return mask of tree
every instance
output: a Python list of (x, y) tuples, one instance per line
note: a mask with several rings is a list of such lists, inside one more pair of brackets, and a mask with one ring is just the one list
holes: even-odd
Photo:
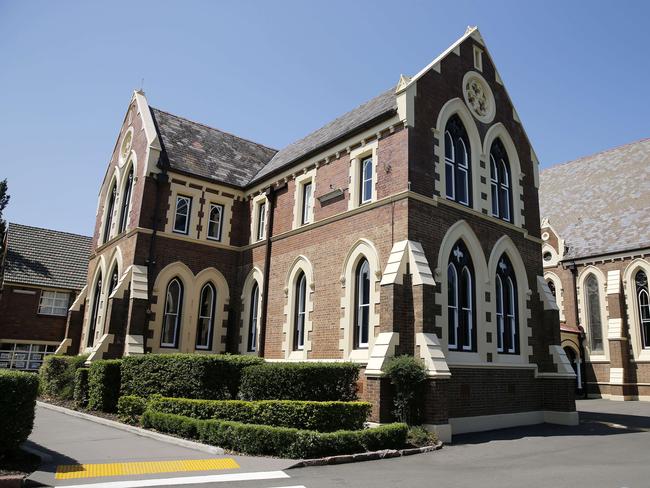
[(0, 182), (0, 256), (2, 255), (3, 249), (2, 250), (6, 228), (6, 222), (3, 218), (3, 212), (9, 202), (10, 198), (8, 194), (8, 187), (7, 180), (5, 179)]

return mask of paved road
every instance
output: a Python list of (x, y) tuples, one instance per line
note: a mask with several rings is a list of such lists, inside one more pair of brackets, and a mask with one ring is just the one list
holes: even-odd
[[(216, 472), (181, 473), (66, 481), (64, 485), (138, 479), (153, 480), (148, 486), (184, 486), (192, 480), (196, 488), (225, 486), (242, 488), (409, 487), (462, 488), (466, 487), (533, 488), (541, 487), (650, 488), (650, 402), (612, 402), (604, 400), (578, 401), (582, 424), (575, 427), (544, 425), (510, 429), (454, 437), (454, 444), (432, 453), (408, 457), (343, 465), (283, 470), (289, 465), (285, 461), (231, 456), (241, 464), (240, 470), (222, 471), (218, 473), (241, 473), (244, 478), (250, 473), (271, 471), (283, 473), (282, 479), (246, 480), (213, 479), (203, 484), (201, 479), (190, 480), (193, 476), (215, 475)], [(83, 462), (114, 460), (129, 460), (208, 459), (216, 456), (169, 445), (113, 429), (105, 430), (96, 425), (60, 414), (52, 415), (39, 409), (35, 431), (30, 440), (46, 444)], [(87, 488), (126, 488), (138, 486), (130, 482), (118, 486), (102, 484)], [(58, 438), (57, 444), (50, 443), (53, 438)], [(64, 447), (77, 443), (74, 449)], [(173, 478), (164, 483), (160, 478)]]

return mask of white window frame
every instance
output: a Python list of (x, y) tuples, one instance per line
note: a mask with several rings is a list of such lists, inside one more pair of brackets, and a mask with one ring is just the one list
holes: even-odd
[[(348, 209), (354, 209), (377, 200), (378, 157), (377, 155), (378, 141), (375, 140), (363, 146), (350, 151), (350, 165), (349, 186)], [(369, 199), (363, 193), (363, 161), (371, 158), (372, 173), (371, 188), (371, 194)]]
[(257, 212), (257, 230), (256, 241), (263, 241), (266, 237), (266, 221), (267, 205), (267, 201), (261, 203), (258, 207)]
[[(186, 291), (183, 283), (179, 278), (175, 277), (170, 280), (165, 289), (165, 300), (163, 304), (163, 318), (161, 330), (160, 348), (170, 348), (175, 349), (179, 347), (178, 338), (182, 322), (183, 304), (185, 292)], [(178, 284), (179, 288), (179, 296), (176, 310), (172, 312), (167, 311), (168, 298), (169, 288), (175, 280)], [(162, 342), (165, 334), (165, 325), (169, 314), (175, 317), (173, 327), (174, 334), (172, 343)]]
[[(38, 315), (59, 316), (65, 317), (67, 314), (69, 306), (70, 294), (69, 292), (50, 290), (41, 290), (38, 311)], [(65, 305), (56, 305), (58, 301), (61, 304), (64, 300)], [(63, 313), (55, 313), (57, 309)], [(49, 303), (45, 304), (47, 300)], [(45, 310), (49, 308), (49, 311)]]
[(307, 310), (307, 279), (306, 274), (303, 272), (297, 279), (295, 287), (296, 300), (294, 313), (293, 350), (296, 351), (303, 351), (305, 347), (305, 339)]
[[(173, 219), (172, 227), (172, 231), (179, 234), (188, 235), (189, 233), (191, 216), (192, 208), (192, 197), (184, 195), (178, 194), (177, 193), (176, 198), (175, 209)], [(185, 215), (185, 225), (183, 230), (181, 230), (176, 227), (177, 217), (179, 214), (179, 202), (184, 199), (187, 203), (187, 212)]]
[[(195, 350), (211, 350), (212, 346), (212, 341), (214, 330), (214, 320), (217, 296), (216, 286), (212, 282), (207, 282), (200, 288), (197, 316), (198, 314), (197, 323), (197, 331), (195, 339)], [(207, 344), (198, 345), (199, 337), (198, 332), (199, 326), (204, 319), (208, 320), (208, 336)], [(211, 299), (209, 311), (209, 315), (205, 316), (201, 315), (203, 294), (206, 289), (209, 289), (211, 295)]]
[(261, 294), (259, 284), (255, 281), (254, 281), (249, 293), (250, 307), (249, 311), (248, 324), (249, 327), (246, 339), (246, 352), (257, 352), (258, 325), (259, 319), (258, 315), (259, 311), (259, 305)]
[[(208, 214), (208, 223), (207, 227), (206, 232), (207, 239), (220, 242), (222, 239), (223, 221), (224, 219), (225, 207), (223, 204), (215, 203), (210, 203), (210, 208)], [(212, 220), (212, 212), (215, 208), (219, 209), (219, 218), (217, 228), (217, 236), (210, 236), (210, 225), (217, 221)]]
[[(292, 228), (296, 229), (314, 222), (315, 193), (316, 191), (316, 168), (301, 174), (295, 177), (294, 184), (294, 200)], [(307, 185), (311, 185), (311, 195), (307, 202), (305, 200), (305, 193)]]
[[(458, 350), (458, 340), (459, 318), (459, 288), (458, 275), (456, 266), (449, 262), (447, 269), (448, 281), (448, 295), (450, 290), (453, 290), (454, 302), (453, 306), (449, 304), (449, 296), (447, 296), (447, 303), (448, 317), (453, 313), (454, 321), (454, 338), (448, 337), (448, 348), (454, 350)], [(453, 283), (449, 283), (449, 275), (450, 269), (453, 273)]]
[[(0, 344), (0, 370), (5, 369), (13, 369), (27, 371), (37, 371), (44, 361), (46, 357), (54, 354), (58, 344), (38, 341), (32, 343), (7, 341)], [(38, 367), (30, 367), (35, 364)]]
[[(360, 160), (360, 191), (359, 189), (360, 196), (360, 200), (359, 204), (363, 205), (372, 201), (372, 189), (374, 185), (373, 176), (373, 168), (374, 164), (373, 159), (371, 155), (365, 157)], [(369, 195), (367, 192), (367, 183), (370, 183), (370, 190)], [(367, 169), (369, 168), (370, 178), (367, 177)]]
[[(356, 336), (357, 338), (355, 346), (356, 349), (367, 349), (369, 346), (369, 341), (371, 330), (371, 316), (372, 294), (371, 292), (372, 282), (369, 260), (365, 259), (358, 265), (356, 273), (356, 291), (355, 289), (356, 297)], [(365, 265), (368, 282), (368, 303), (362, 303), (363, 289), (361, 277), (363, 273), (361, 268)], [(361, 338), (364, 325), (361, 319), (364, 309), (367, 309), (367, 316), (368, 322), (366, 325), (367, 330), (366, 332), (367, 340), (363, 342)]]
[(311, 180), (310, 180), (302, 184), (302, 201), (301, 224), (304, 225), (311, 223), (312, 217), (311, 218), (312, 213), (311, 211), (313, 204), (313, 184)]

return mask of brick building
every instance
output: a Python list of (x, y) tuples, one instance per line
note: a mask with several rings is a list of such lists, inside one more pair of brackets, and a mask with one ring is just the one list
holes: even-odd
[(386, 421), (390, 415), (389, 386), (380, 374), (385, 361), (395, 354), (412, 354), (423, 359), (428, 371), (426, 422), (445, 439), (454, 433), (545, 421), (576, 423), (573, 393), (574, 374), (560, 345), (557, 310), (542, 275), (538, 196), (538, 161), (478, 29), (472, 28), (414, 77), (401, 76), (397, 85), (291, 145), (276, 150), (150, 107), (143, 93), (133, 94), (101, 187), (87, 285), (71, 308), (65, 347), (76, 354), (77, 331), (81, 330), (80, 348), (94, 359), (152, 352), (228, 352), (260, 355), (271, 361), (352, 360), (363, 366), (361, 395), (374, 403), (373, 420)]
[(85, 286), (88, 258), (91, 247), (91, 238), (83, 236), (23, 225), (10, 223), (5, 237), (4, 254), (0, 262), (0, 368), (35, 370), (39, 368), (45, 355), (53, 353), (65, 337), (67, 309), (80, 290)]
[(551, 168), (542, 172), (540, 178), (540, 200), (542, 223), (544, 277), (556, 298), (561, 320), (562, 344), (578, 375), (578, 389), (592, 396), (623, 400), (634, 399), (650, 400), (650, 304), (648, 298), (648, 277), (650, 273), (650, 163), (650, 139), (646, 139)]

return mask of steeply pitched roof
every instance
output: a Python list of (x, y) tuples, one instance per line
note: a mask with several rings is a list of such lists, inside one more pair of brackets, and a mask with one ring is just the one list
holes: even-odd
[(549, 168), (540, 173), (540, 216), (547, 219), (569, 248), (564, 257), (571, 259), (650, 247), (650, 138), (639, 141)]
[(251, 183), (257, 182), (275, 171), (296, 161), (312, 152), (337, 140), (346, 134), (387, 113), (397, 110), (395, 87), (385, 92), (361, 105), (301, 139), (285, 147), (275, 154), (268, 164), (262, 167), (252, 180)]
[(176, 170), (236, 186), (245, 186), (248, 182), (273, 156), (277, 151), (267, 147), (210, 127), (183, 118), (152, 107), (151, 111), (171, 168)]
[(4, 282), (65, 289), (80, 289), (85, 286), (89, 256), (91, 249), (91, 237), (12, 223), (9, 223), (7, 233), (7, 252), (4, 269)]

